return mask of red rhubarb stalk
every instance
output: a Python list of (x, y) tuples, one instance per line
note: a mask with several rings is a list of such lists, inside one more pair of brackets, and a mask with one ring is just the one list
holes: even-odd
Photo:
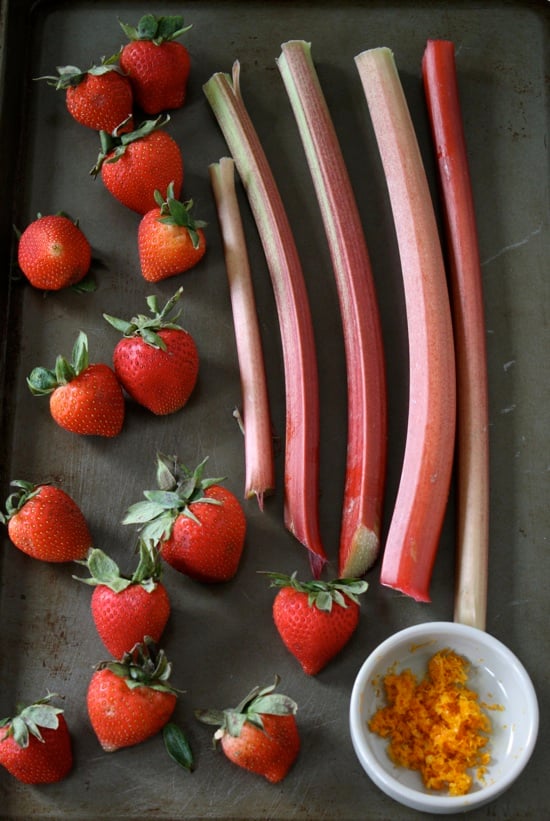
[(395, 226), (402, 268), (409, 342), (409, 403), (406, 442), (399, 486), (384, 550), (381, 571), (381, 583), (404, 593), (419, 601), (429, 601), (429, 587), (446, 509), (453, 462), (456, 413), (456, 378), (450, 306), (441, 247), (430, 193), (414, 128), (392, 53), (387, 47), (363, 51), (355, 58), (366, 98), (384, 169)]
[(454, 620), (485, 630), (486, 622), (489, 528), (489, 472), (488, 387), (482, 279), (474, 204), (457, 80), (454, 47), (451, 41), (429, 40), (425, 50), (422, 65), (424, 82), (442, 191), (452, 293), (452, 305), (457, 364), (457, 432), (458, 474), (457, 505), (457, 578)]
[(363, 575), (376, 560), (379, 550), (386, 461), (386, 394), (381, 327), (369, 255), (351, 183), (326, 101), (312, 60), (310, 43), (294, 40), (283, 44), (281, 54), (277, 62), (296, 118), (319, 204), (331, 256), (338, 292), (345, 346), (348, 396), (347, 464), (339, 552), (339, 577), (357, 577)]
[(245, 498), (256, 496), (259, 506), (263, 510), (264, 496), (274, 490), (274, 465), (269, 402), (264, 360), (253, 285), (246, 242), (235, 185), (235, 163), (231, 157), (222, 157), (219, 162), (210, 164), (209, 171), (221, 231), (233, 316), (243, 404), (243, 426), (245, 449)]
[(319, 434), (320, 430), (318, 377), (313, 325), (305, 282), (294, 238), (278, 188), (257, 133), (244, 104), (239, 85), (239, 62), (234, 63), (232, 80), (226, 73), (216, 72), (204, 85), (204, 92), (225, 138), (248, 198), (262, 244), (271, 278), (280, 328), (285, 380), (286, 420), (284, 488), (284, 516), (286, 528), (309, 550), (312, 574), (318, 578), (326, 561), (319, 528)]

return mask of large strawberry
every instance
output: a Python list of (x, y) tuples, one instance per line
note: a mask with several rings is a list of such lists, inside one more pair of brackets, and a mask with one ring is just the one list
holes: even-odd
[(79, 434), (113, 437), (119, 434), (123, 426), (125, 407), (122, 389), (113, 370), (104, 363), (89, 363), (87, 335), (80, 331), (74, 346), (70, 363), (62, 356), (57, 357), (54, 371), (41, 367), (34, 368), (26, 381), (32, 394), (37, 396), (50, 395), (50, 412), (56, 423), (66, 430)]
[(76, 285), (84, 279), (90, 270), (91, 260), (91, 248), (88, 240), (78, 225), (65, 214), (40, 216), (30, 223), (20, 235), (18, 245), (18, 264), (24, 275), (34, 287), (49, 291), (57, 291), (67, 287)]
[(358, 596), (369, 587), (365, 581), (357, 579), (340, 579), (328, 582), (323, 581), (299, 582), (294, 574), (290, 577), (283, 574), (271, 573), (272, 586), (280, 588), (273, 602), (273, 616), (276, 627), (286, 647), (297, 658), (306, 674), (315, 675), (348, 643), (358, 624), (360, 611)]
[(159, 454), (157, 464), (157, 478), (159, 489), (145, 492), (146, 501), (131, 505), (123, 521), (124, 524), (140, 524), (142, 538), (158, 544), (162, 558), (175, 569), (199, 581), (206, 582), (224, 582), (232, 578), (237, 571), (242, 553), (246, 530), (246, 521), (243, 509), (235, 495), (220, 484), (221, 479), (202, 478), (206, 459), (194, 470), (190, 471), (175, 458)]
[(183, 16), (165, 16), (157, 17), (151, 13), (142, 17), (136, 27), (120, 22), (121, 27), (131, 41), (122, 48), (120, 55), (120, 66), (129, 77), (133, 87), (136, 102), (146, 114), (153, 114), (179, 108), (184, 104), (190, 67), (190, 57), (186, 47), (174, 41), (191, 27), (183, 25)]
[(141, 541), (139, 564), (131, 577), (123, 576), (116, 562), (99, 549), (91, 550), (86, 561), (80, 562), (88, 567), (91, 577), (77, 579), (95, 587), (91, 600), (91, 609), (95, 627), (106, 648), (113, 657), (119, 659), (147, 636), (158, 643), (166, 626), (170, 613), (170, 601), (165, 586), (160, 582), (161, 570), (160, 556), (153, 546)]
[(10, 540), (20, 550), (33, 558), (50, 562), (65, 562), (79, 560), (85, 557), (92, 545), (92, 539), (85, 517), (73, 499), (63, 489), (47, 484), (36, 485), (22, 480), (15, 480), (10, 483), (19, 489), (8, 496), (6, 503), (6, 514), (0, 513), (0, 521), (7, 525)]
[(172, 716), (177, 700), (177, 692), (170, 684), (171, 665), (162, 650), (158, 650), (151, 640), (147, 639), (142, 643), (137, 645), (119, 661), (102, 662), (92, 676), (87, 693), (87, 710), (92, 727), (103, 749), (107, 752), (112, 752), (124, 747), (137, 745), (160, 732)]
[(116, 199), (128, 208), (143, 215), (156, 207), (155, 190), (165, 191), (172, 182), (175, 196), (179, 197), (183, 185), (184, 171), (183, 160), (179, 146), (175, 141), (162, 127), (168, 122), (169, 117), (160, 117), (155, 120), (145, 122), (132, 132), (111, 134), (105, 131), (100, 132), (101, 150), (97, 161), (90, 173), (95, 177), (99, 172), (105, 186)]
[(240, 767), (263, 776), (272, 783), (277, 783), (285, 777), (297, 758), (300, 748), (300, 739), (295, 717), (298, 705), (286, 695), (273, 692), (278, 684), (278, 677), (274, 684), (263, 688), (255, 687), (236, 708), (221, 710), (195, 710), (195, 716), (204, 723), (211, 724), (219, 727), (214, 736), (214, 742), (219, 741), (222, 749), (227, 758)]
[(159, 416), (169, 414), (182, 408), (187, 402), (196, 384), (199, 370), (199, 357), (194, 338), (176, 322), (180, 314), (173, 315), (173, 310), (182, 293), (181, 287), (159, 312), (157, 296), (149, 296), (146, 301), (152, 316), (138, 315), (127, 321), (104, 314), (104, 318), (124, 335), (116, 345), (113, 355), (113, 367), (120, 382), (128, 394), (137, 402)]
[(131, 82), (117, 68), (118, 54), (111, 58), (102, 60), (101, 64), (84, 70), (72, 65), (57, 67), (58, 76), (41, 77), (58, 90), (66, 90), (65, 98), (67, 110), (78, 123), (97, 131), (118, 132), (131, 131), (133, 127), (133, 96)]
[(72, 745), (68, 727), (63, 714), (63, 710), (48, 703), (55, 695), (51, 694), (36, 703), (19, 707), (15, 716), (3, 719), (0, 723), (0, 763), (12, 775), (21, 782), (29, 784), (41, 784), (58, 782), (65, 778), (71, 770), (73, 765)]

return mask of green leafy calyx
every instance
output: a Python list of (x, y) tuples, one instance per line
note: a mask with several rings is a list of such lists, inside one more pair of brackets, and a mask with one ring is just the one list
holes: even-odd
[(51, 370), (41, 367), (34, 368), (27, 380), (28, 387), (34, 396), (51, 394), (56, 388), (69, 383), (89, 366), (88, 345), (87, 335), (80, 331), (73, 348), (70, 361), (60, 355), (56, 359), (55, 368)]
[(118, 64), (119, 54), (107, 58), (103, 57), (99, 65), (93, 65), (85, 71), (74, 65), (56, 66), (57, 75), (49, 75), (36, 78), (38, 80), (45, 80), (57, 90), (65, 90), (71, 87), (75, 87), (85, 80), (87, 75), (100, 76), (113, 71), (118, 71)]
[(368, 590), (368, 583), (361, 579), (338, 579), (331, 581), (315, 580), (301, 583), (294, 572), (291, 576), (284, 574), (270, 572), (266, 574), (271, 578), (271, 586), (279, 588), (289, 587), (308, 595), (308, 605), (317, 607), (321, 611), (330, 612), (334, 604), (346, 608), (349, 600), (359, 604), (358, 596)]
[(239, 736), (246, 721), (264, 731), (263, 715), (286, 716), (296, 714), (298, 707), (295, 701), (283, 694), (273, 692), (279, 684), (280, 678), (276, 676), (273, 684), (263, 687), (256, 686), (235, 708), (227, 708), (222, 710), (200, 709), (195, 711), (195, 717), (201, 722), (219, 727), (214, 736), (214, 744), (226, 733), (234, 737)]
[(198, 248), (200, 243), (200, 237), (197, 229), (206, 227), (207, 223), (201, 220), (197, 220), (192, 216), (191, 211), (193, 207), (193, 200), (181, 201), (174, 197), (174, 186), (172, 181), (168, 187), (165, 200), (161, 194), (157, 189), (154, 193), (155, 200), (160, 208), (160, 215), (157, 220), (164, 224), (185, 228), (188, 232), (194, 248)]
[(192, 471), (178, 461), (176, 457), (157, 454), (157, 480), (158, 490), (144, 491), (145, 500), (132, 505), (128, 510), (123, 520), (123, 524), (136, 524), (140, 526), (141, 538), (156, 544), (170, 538), (174, 522), (179, 515), (187, 516), (199, 524), (201, 523), (191, 508), (192, 503), (201, 502), (211, 504), (221, 504), (220, 501), (204, 495), (204, 491), (221, 482), (223, 478), (205, 478), (203, 474), (207, 457)]
[(43, 743), (44, 739), (40, 731), (42, 729), (49, 729), (56, 730), (59, 725), (59, 715), (63, 713), (63, 709), (55, 707), (49, 703), (57, 694), (48, 694), (45, 698), (27, 706), (19, 705), (15, 716), (2, 719), (0, 723), (0, 727), (9, 727), (8, 731), (3, 735), (2, 741), (11, 736), (20, 748), (24, 748), (28, 746), (31, 735)]
[(177, 693), (176, 689), (171, 686), (169, 681), (172, 670), (172, 665), (168, 660), (163, 650), (158, 648), (156, 644), (150, 637), (146, 636), (143, 642), (138, 643), (118, 661), (105, 661), (100, 663), (97, 668), (99, 670), (106, 669), (124, 680), (129, 689), (134, 689), (138, 687), (148, 687), (157, 691)]
[(124, 23), (119, 18), (119, 23), (126, 36), (132, 41), (151, 41), (156, 45), (175, 40), (192, 27), (191, 25), (184, 26), (184, 21), (183, 16), (157, 16), (153, 14), (146, 14), (139, 21), (137, 27)]
[(174, 309), (183, 292), (181, 286), (176, 292), (166, 303), (163, 308), (159, 310), (157, 297), (153, 295), (148, 297), (146, 301), (151, 313), (151, 317), (140, 313), (127, 321), (107, 314), (103, 314), (104, 319), (127, 338), (138, 336), (151, 346), (166, 351), (166, 345), (157, 332), (162, 329), (169, 329), (182, 330), (181, 326), (176, 321), (180, 316), (181, 310), (174, 314)]
[(139, 540), (139, 562), (132, 576), (124, 576), (116, 562), (101, 550), (94, 547), (89, 553), (86, 560), (77, 563), (87, 567), (90, 573), (90, 578), (84, 578), (73, 576), (76, 580), (81, 581), (91, 586), (104, 585), (117, 594), (134, 585), (140, 585), (148, 592), (152, 592), (156, 588), (161, 576), (162, 566), (159, 554), (155, 547), (150, 543)]
[(100, 151), (96, 163), (89, 172), (95, 178), (99, 173), (104, 163), (113, 163), (118, 161), (125, 153), (128, 146), (148, 136), (157, 130), (162, 128), (170, 121), (170, 114), (162, 114), (153, 120), (147, 120), (140, 124), (140, 126), (130, 132), (120, 133), (120, 129), (126, 125), (127, 120), (124, 121), (111, 133), (104, 131), (99, 131), (100, 145)]

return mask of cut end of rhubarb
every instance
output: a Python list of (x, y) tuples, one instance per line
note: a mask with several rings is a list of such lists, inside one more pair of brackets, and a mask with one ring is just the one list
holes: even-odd
[(379, 554), (380, 542), (378, 533), (361, 524), (357, 529), (350, 543), (345, 550), (343, 545), (341, 552), (342, 558), (339, 569), (339, 574), (340, 578), (358, 578), (364, 575), (374, 564)]

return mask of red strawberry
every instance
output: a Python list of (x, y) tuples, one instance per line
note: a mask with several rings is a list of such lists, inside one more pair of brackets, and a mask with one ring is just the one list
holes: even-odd
[(12, 775), (21, 782), (29, 784), (41, 784), (58, 782), (65, 778), (73, 767), (72, 743), (62, 709), (54, 707), (47, 702), (54, 697), (52, 693), (36, 703), (19, 708), (15, 717), (3, 719), (0, 723), (0, 763)]
[(106, 188), (118, 201), (128, 208), (143, 215), (156, 207), (155, 190), (165, 191), (173, 182), (175, 197), (179, 197), (183, 185), (184, 171), (182, 155), (177, 142), (161, 127), (170, 119), (166, 117), (143, 123), (139, 128), (129, 133), (109, 135), (106, 131), (100, 131), (101, 151), (96, 164), (90, 173), (95, 177), (99, 172)]
[(159, 206), (146, 213), (141, 220), (138, 231), (138, 247), (142, 274), (145, 279), (152, 282), (160, 281), (188, 270), (195, 266), (205, 254), (206, 246), (204, 231), (205, 222), (192, 218), (191, 211), (193, 204), (192, 200), (182, 202), (173, 197), (173, 185), (170, 184), (165, 201), (157, 190), (155, 197)]
[(65, 562), (78, 560), (85, 557), (92, 544), (92, 538), (86, 521), (79, 507), (67, 493), (61, 489), (47, 484), (36, 485), (22, 480), (15, 480), (10, 483), (19, 489), (8, 497), (6, 504), (6, 515), (0, 513), (0, 521), (7, 525), (9, 538), (16, 547), (33, 558), (50, 562)]
[(190, 26), (183, 27), (183, 16), (165, 16), (157, 17), (151, 13), (140, 18), (137, 28), (126, 24), (119, 23), (131, 42), (122, 47), (120, 55), (120, 66), (129, 77), (133, 87), (136, 102), (146, 114), (155, 114), (172, 109), (180, 108), (184, 104), (190, 67), (190, 57), (186, 48), (174, 40), (190, 28)]
[(19, 238), (18, 251), (18, 265), (33, 287), (44, 290), (55, 291), (80, 283), (88, 273), (91, 265), (91, 247), (86, 237), (77, 224), (64, 214), (40, 216), (26, 227)]
[(50, 412), (56, 423), (66, 430), (79, 434), (113, 437), (119, 434), (122, 428), (125, 411), (124, 398), (121, 387), (113, 370), (104, 364), (89, 364), (87, 335), (80, 332), (73, 349), (71, 362), (58, 355), (54, 371), (39, 367), (33, 370), (27, 380), (31, 393), (38, 396), (50, 394)]
[(223, 751), (227, 758), (240, 767), (263, 776), (272, 783), (277, 783), (285, 777), (297, 758), (300, 748), (300, 740), (295, 717), (297, 710), (297, 704), (287, 696), (273, 692), (279, 682), (277, 677), (274, 684), (263, 688), (255, 687), (236, 708), (223, 710), (197, 710), (194, 715), (204, 723), (215, 725), (219, 727), (214, 736), (214, 740), (220, 742)]
[(220, 479), (204, 479), (202, 475), (206, 459), (192, 472), (172, 458), (159, 454), (157, 472), (159, 490), (144, 492), (147, 501), (132, 505), (123, 520), (123, 524), (141, 524), (141, 537), (158, 544), (162, 558), (177, 570), (199, 581), (206, 582), (221, 582), (230, 580), (237, 571), (243, 549), (246, 530), (246, 522), (243, 509), (234, 494), (219, 484)]
[(132, 577), (122, 576), (117, 564), (98, 548), (90, 551), (87, 561), (81, 562), (88, 567), (91, 577), (78, 579), (95, 587), (91, 601), (92, 616), (98, 633), (109, 653), (118, 660), (148, 635), (155, 643), (160, 640), (170, 614), (170, 602), (165, 586), (160, 582), (161, 568), (160, 558), (153, 547), (140, 541), (140, 560)]
[(133, 127), (133, 96), (131, 83), (128, 78), (119, 72), (114, 64), (118, 59), (118, 55), (103, 61), (99, 66), (94, 66), (84, 71), (75, 66), (57, 67), (58, 75), (39, 78), (46, 80), (58, 90), (66, 90), (66, 102), (67, 110), (76, 121), (89, 128), (99, 131), (114, 132), (131, 131)]
[(146, 301), (153, 315), (149, 317), (142, 315), (135, 316), (129, 322), (104, 314), (104, 318), (125, 336), (114, 348), (113, 361), (114, 369), (118, 379), (128, 394), (137, 402), (159, 416), (169, 414), (182, 408), (187, 402), (197, 382), (199, 367), (198, 351), (193, 337), (175, 322), (179, 315), (171, 316), (174, 307), (182, 292), (181, 287), (159, 313), (156, 296), (149, 296)]
[(283, 574), (269, 574), (272, 579), (272, 586), (280, 587), (273, 604), (273, 615), (276, 627), (287, 649), (296, 657), (307, 674), (315, 675), (346, 645), (357, 627), (360, 610), (357, 596), (367, 589), (367, 582), (356, 579), (340, 579), (332, 582), (316, 581), (304, 583), (297, 581), (295, 573), (290, 577)]
[(176, 691), (170, 685), (171, 666), (162, 650), (158, 650), (150, 640), (146, 639), (143, 644), (138, 645), (120, 661), (101, 663), (91, 679), (87, 694), (87, 709), (93, 729), (103, 749), (107, 752), (112, 752), (124, 747), (136, 745), (157, 734), (168, 722), (175, 708), (177, 698)]

